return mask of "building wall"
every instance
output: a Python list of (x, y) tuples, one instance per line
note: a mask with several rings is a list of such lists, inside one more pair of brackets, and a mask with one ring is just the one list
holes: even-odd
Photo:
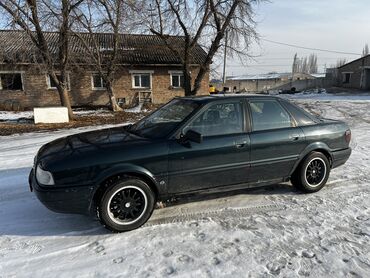
[[(47, 89), (47, 76), (45, 71), (35, 66), (16, 66), (0, 65), (0, 72), (22, 72), (23, 86), (23, 91), (0, 90), (0, 106), (9, 103), (16, 103), (26, 109), (45, 106), (60, 106), (59, 95), (57, 89)], [(141, 89), (136, 89), (132, 88), (132, 75), (129, 71), (153, 71), (152, 76), (152, 101), (157, 104), (167, 102), (177, 96), (184, 96), (184, 89), (171, 88), (170, 71), (177, 71), (182, 70), (178, 67), (172, 66), (164, 66), (150, 67), (148, 66), (120, 68), (117, 72), (113, 88), (117, 98), (125, 98), (127, 106), (134, 103), (140, 91), (148, 91)], [(82, 67), (73, 69), (69, 72), (70, 84), (70, 95), (72, 106), (80, 106), (89, 105), (94, 106), (109, 105), (109, 98), (105, 89), (101, 90), (93, 90), (91, 77), (93, 72), (91, 68)], [(208, 94), (209, 74), (207, 73), (202, 83), (198, 94)], [(193, 80), (198, 72), (198, 68), (192, 68), (192, 75)]]
[[(293, 86), (298, 90), (308, 89), (310, 88), (321, 87), (322, 81), (318, 81), (318, 79), (308, 74), (300, 73), (295, 73), (293, 83), (291, 80), (291, 75), (289, 79), (287, 74), (280, 78), (262, 79), (257, 79), (235, 80), (227, 80), (225, 87), (229, 87), (229, 91), (233, 91), (236, 87), (236, 91), (255, 92), (267, 91), (272, 90), (283, 89), (290, 90)], [(217, 89), (222, 90), (222, 87)]]
[[(263, 91), (274, 90), (279, 87), (286, 86), (294, 87), (294, 83), (297, 81), (316, 80), (312, 75), (301, 73), (294, 73), (294, 81), (292, 85), (291, 79), (291, 75), (283, 74), (280, 78), (258, 79), (250, 79), (230, 80), (230, 79), (226, 81), (225, 87), (228, 87), (230, 92), (233, 92), (235, 87), (235, 91), (255, 92), (259, 92)], [(221, 91), (223, 90), (223, 86), (221, 82), (221, 84), (215, 84), (217, 89)]]
[[(370, 89), (370, 81), (367, 81), (370, 74), (370, 55), (354, 61), (339, 68), (338, 68), (336, 76), (334, 76), (337, 87), (338, 86), (346, 88), (365, 89)], [(351, 75), (349, 83), (343, 83), (343, 75), (346, 73), (351, 73)]]

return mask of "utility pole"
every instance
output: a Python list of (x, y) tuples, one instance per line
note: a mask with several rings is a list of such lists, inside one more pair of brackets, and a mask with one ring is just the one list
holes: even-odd
[(227, 84), (226, 83), (226, 59), (228, 38), (228, 31), (226, 31), (225, 34), (225, 40), (224, 55), (223, 72), (223, 85)]

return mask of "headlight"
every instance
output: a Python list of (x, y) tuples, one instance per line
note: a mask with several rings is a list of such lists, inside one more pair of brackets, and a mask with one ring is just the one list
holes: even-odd
[(54, 185), (54, 180), (52, 174), (50, 172), (43, 170), (38, 164), (36, 171), (36, 178), (38, 182), (39, 183), (43, 185)]

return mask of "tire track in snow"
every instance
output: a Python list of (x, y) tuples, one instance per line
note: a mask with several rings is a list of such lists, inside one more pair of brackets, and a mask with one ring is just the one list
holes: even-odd
[(262, 204), (255, 206), (240, 208), (222, 208), (214, 210), (189, 213), (178, 213), (177, 215), (166, 217), (161, 217), (157, 219), (151, 219), (142, 227), (148, 227), (176, 223), (183, 223), (208, 219), (222, 220), (228, 217), (237, 218), (243, 218), (252, 214), (257, 213), (271, 212), (287, 210), (292, 210), (301, 208), (302, 206), (301, 202), (322, 200), (323, 198), (328, 199), (337, 196), (338, 185), (342, 193), (344, 184), (346, 188), (345, 193), (352, 195), (357, 192), (363, 192), (366, 187), (348, 186), (347, 184), (354, 181), (358, 182), (358, 179), (349, 179), (347, 180), (338, 180), (330, 182), (326, 185), (337, 185), (329, 190), (322, 191), (312, 194), (303, 194), (291, 195), (288, 197), (283, 195), (276, 197), (274, 196), (269, 199), (272, 204)]
[(175, 216), (158, 218), (158, 219), (149, 220), (144, 226), (144, 227), (175, 223), (184, 223), (192, 221), (202, 220), (208, 218), (218, 218), (233, 217), (235, 218), (240, 217), (244, 217), (253, 213), (265, 212), (272, 211), (282, 210), (287, 209), (285, 205), (272, 204), (268, 205), (263, 205), (241, 208), (226, 208), (218, 210), (198, 212), (194, 213), (180, 214)]

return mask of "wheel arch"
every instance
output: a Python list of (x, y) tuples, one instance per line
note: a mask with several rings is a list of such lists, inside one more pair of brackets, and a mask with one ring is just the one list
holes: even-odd
[(325, 155), (329, 162), (331, 168), (333, 160), (333, 159), (330, 148), (324, 143), (320, 142), (317, 143), (314, 143), (307, 146), (305, 150), (302, 152), (290, 173), (290, 176), (297, 170), (302, 162), (310, 153), (315, 152), (319, 152)]
[(105, 172), (100, 175), (96, 183), (96, 185), (91, 197), (90, 206), (90, 212), (95, 214), (95, 210), (99, 202), (105, 191), (117, 181), (123, 178), (127, 178), (131, 177), (140, 179), (147, 183), (149, 187), (153, 190), (156, 200), (158, 200), (160, 193), (159, 185), (153, 175), (146, 169), (141, 167), (135, 166), (131, 166), (129, 167), (116, 167)]

